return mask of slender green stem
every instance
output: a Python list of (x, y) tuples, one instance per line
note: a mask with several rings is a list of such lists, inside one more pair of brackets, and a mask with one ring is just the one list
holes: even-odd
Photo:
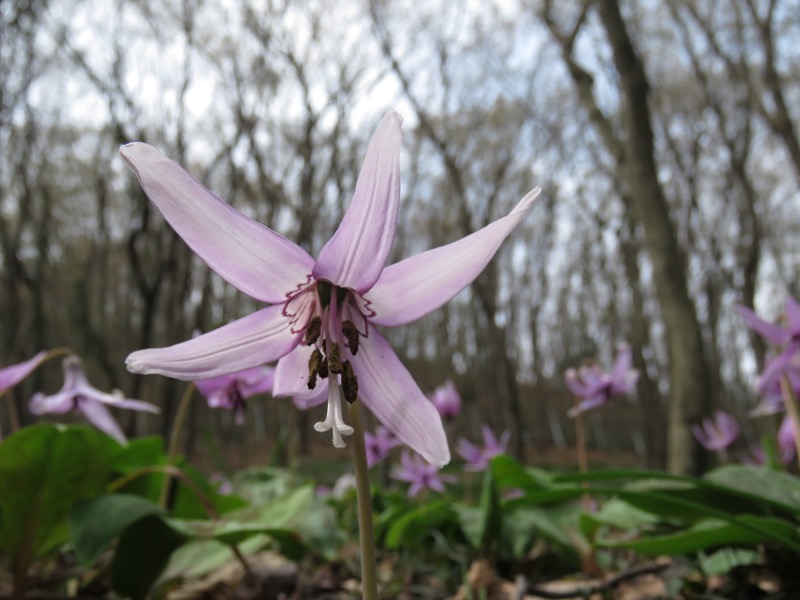
[(348, 404), (349, 415), (354, 432), (352, 438), (352, 448), (356, 482), (361, 558), (363, 600), (378, 600), (377, 582), (375, 562), (371, 498), (364, 433), (360, 403)]
[[(172, 466), (178, 453), (181, 434), (194, 388), (194, 384), (190, 383), (186, 388), (180, 400), (176, 415), (170, 433), (170, 437), (167, 450), (167, 464)], [(171, 477), (167, 474), (164, 479), (159, 499), (159, 504), (165, 508), (168, 499)]]

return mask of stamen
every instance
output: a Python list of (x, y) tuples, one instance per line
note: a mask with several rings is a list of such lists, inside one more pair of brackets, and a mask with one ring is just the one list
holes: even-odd
[(347, 320), (342, 323), (342, 332), (347, 341), (348, 347), (353, 356), (357, 354), (359, 346), (359, 339), (360, 335), (356, 326), (352, 321)]
[[(323, 358), (322, 354), (319, 350), (315, 348), (310, 357), (308, 366), (309, 374), (307, 385), (309, 389), (313, 390), (316, 386), (317, 374), (319, 373)], [(327, 375), (327, 365), (326, 367), (326, 377)]]
[(343, 394), (345, 399), (351, 404), (357, 400), (358, 392), (358, 381), (350, 361), (345, 361), (341, 378)]
[(327, 357), (322, 357), (319, 367), (317, 372), (320, 378), (325, 379), (327, 378), (329, 374), (328, 361)]
[(349, 436), (354, 432), (353, 428), (344, 423), (343, 419), (339, 386), (335, 380), (332, 380), (329, 385), (329, 392), (327, 412), (326, 417), (324, 421), (315, 423), (314, 429), (319, 432), (332, 431), (332, 441), (334, 446), (339, 449), (346, 447), (345, 443), (342, 436)]
[(314, 344), (319, 339), (321, 331), (322, 321), (320, 316), (316, 314), (310, 321), (306, 329), (305, 334), (304, 341), (307, 346)]
[(342, 365), (340, 353), (340, 348), (338, 343), (333, 342), (328, 356), (328, 368), (331, 373), (338, 374), (342, 372)]

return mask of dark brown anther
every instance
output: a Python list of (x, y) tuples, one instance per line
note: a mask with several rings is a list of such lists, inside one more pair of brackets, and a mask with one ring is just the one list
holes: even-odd
[(342, 372), (342, 365), (340, 353), (340, 348), (338, 343), (333, 342), (331, 346), (327, 359), (328, 359), (328, 368), (331, 373), (338, 374)]
[(346, 400), (351, 404), (356, 401), (358, 394), (358, 382), (350, 361), (345, 361), (343, 365), (343, 369), (341, 381), (343, 394)]
[(321, 333), (321, 326), (322, 322), (321, 317), (317, 315), (313, 317), (306, 328), (304, 340), (306, 345), (309, 346), (313, 344), (318, 340)]
[(329, 376), (328, 360), (327, 357), (323, 357), (320, 363), (319, 368), (317, 372), (320, 378), (325, 379)]
[(318, 349), (314, 349), (310, 357), (308, 367), (309, 372), (308, 383), (308, 388), (313, 390), (316, 385), (317, 375), (320, 369), (323, 358), (322, 354)]
[(347, 320), (342, 323), (342, 332), (347, 341), (348, 347), (352, 355), (356, 355), (359, 347), (359, 339), (360, 335), (355, 325), (351, 321)]

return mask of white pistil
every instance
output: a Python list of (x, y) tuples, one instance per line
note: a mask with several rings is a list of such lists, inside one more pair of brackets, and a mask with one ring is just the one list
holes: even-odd
[(347, 447), (342, 436), (349, 436), (354, 432), (353, 428), (344, 422), (342, 412), (340, 387), (337, 376), (332, 374), (329, 380), (329, 393), (327, 411), (326, 417), (324, 421), (315, 423), (314, 429), (319, 432), (324, 432), (332, 430), (333, 444), (336, 448), (342, 448)]

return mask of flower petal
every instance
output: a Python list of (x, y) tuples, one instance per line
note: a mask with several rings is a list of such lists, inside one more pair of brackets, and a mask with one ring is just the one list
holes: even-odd
[(273, 391), (273, 396), (292, 396), (294, 402), (297, 407), (304, 410), (320, 404), (327, 400), (327, 394), (328, 384), (327, 380), (318, 379), (316, 386), (313, 390), (309, 390), (307, 385), (308, 377), (308, 363), (313, 348), (301, 344), (288, 354), (279, 360), (275, 372)]
[(215, 330), (178, 344), (165, 348), (139, 350), (128, 356), (126, 363), (129, 371), (142, 374), (155, 373), (179, 379), (193, 381), (231, 373), (274, 361), (289, 353), (300, 341), (302, 334), (292, 332), (288, 319), (282, 314), (283, 306), (278, 305), (265, 308)]
[(67, 412), (73, 408), (74, 395), (72, 389), (63, 389), (52, 395), (46, 395), (40, 392), (33, 395), (28, 404), (28, 408), (31, 413), (37, 416), (47, 414), (62, 414)]
[(119, 425), (104, 405), (98, 402), (91, 400), (81, 400), (78, 405), (79, 409), (85, 416), (88, 421), (98, 429), (111, 437), (123, 445), (127, 444), (127, 440)]
[(0, 369), (0, 393), (12, 388), (26, 378), (32, 371), (36, 369), (39, 365), (47, 356), (47, 352), (42, 351), (26, 361)]
[(752, 310), (747, 307), (740, 305), (738, 308), (740, 314), (745, 321), (747, 325), (766, 340), (772, 344), (781, 345), (789, 341), (790, 335), (788, 331), (781, 326), (765, 321), (756, 315)]
[(453, 243), (418, 254), (386, 268), (380, 278), (365, 296), (375, 314), (370, 321), (378, 325), (393, 326), (411, 322), (440, 307), (456, 295), (476, 278), (492, 258), (503, 241), (527, 214), (533, 202), (541, 191), (537, 188), (526, 195), (510, 214), (492, 223), (486, 227)]
[(375, 328), (371, 328), (369, 336), (361, 339), (360, 351), (351, 360), (358, 380), (359, 394), (367, 408), (401, 441), (424, 457), (430, 463), (440, 467), (450, 462), (450, 453), (441, 417), (433, 404), (427, 399), (387, 342)]
[(233, 286), (252, 297), (267, 303), (277, 303), (285, 300), (286, 295), (306, 280), (313, 266), (313, 259), (301, 248), (268, 228), (245, 216), (210, 192), (181, 167), (152, 146), (138, 142), (125, 145), (119, 151), (135, 172), (144, 191), (170, 225), (207, 264)]
[(369, 145), (363, 165), (357, 181), (353, 199), (338, 229), (321, 251), (313, 272), (314, 278), (328, 280), (340, 287), (352, 289), (360, 293), (368, 291), (378, 279), (390, 254), (395, 235), (400, 196), (400, 175), (399, 158), (402, 140), (401, 125), (403, 120), (397, 112), (389, 111), (381, 122)]

